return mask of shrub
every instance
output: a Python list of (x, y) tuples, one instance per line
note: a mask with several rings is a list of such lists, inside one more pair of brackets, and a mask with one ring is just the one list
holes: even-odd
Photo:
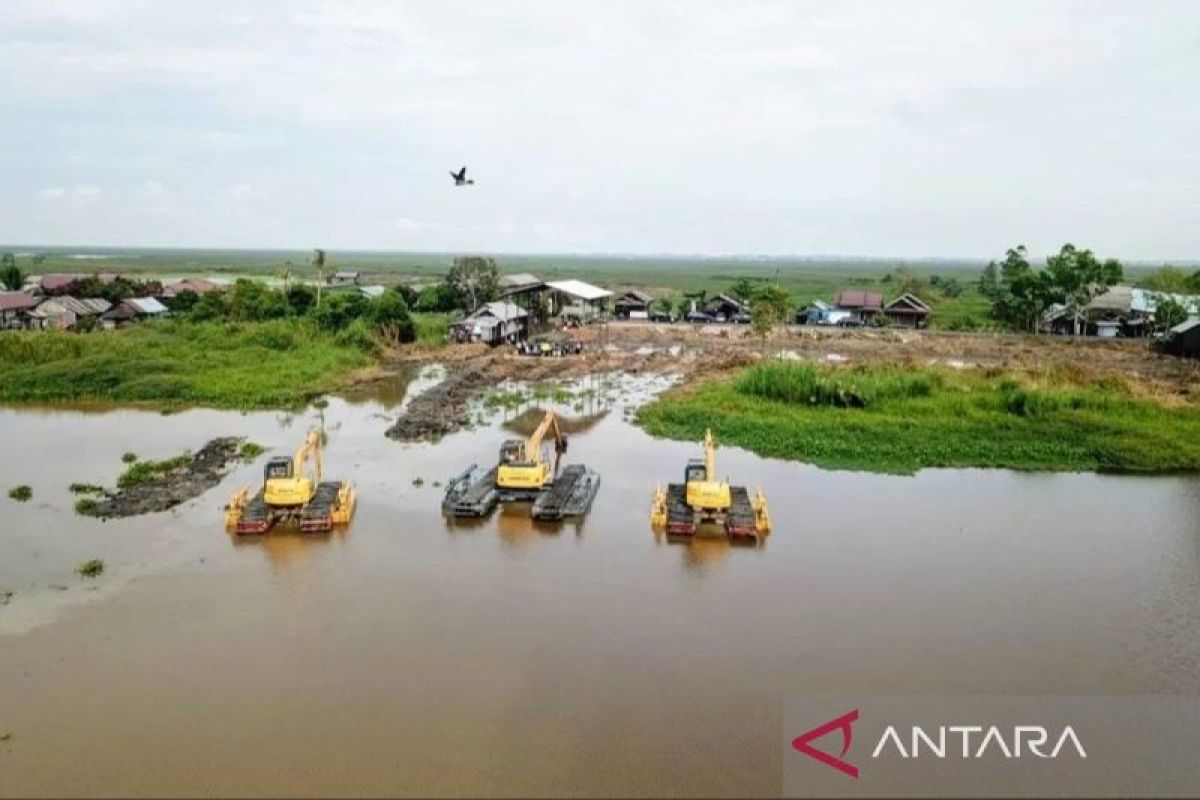
[(19, 485), (9, 489), (8, 496), (18, 502), (26, 502), (32, 498), (32, 490), (30, 486), (26, 485)]
[(806, 363), (771, 362), (758, 364), (744, 370), (736, 380), (735, 387), (740, 393), (788, 403), (842, 407), (863, 407), (888, 400), (931, 396), (942, 380), (936, 373), (903, 371), (892, 367), (861, 367), (849, 369), (822, 368)]
[(76, 572), (83, 577), (88, 578), (93, 578), (98, 576), (103, 573), (105, 569), (105, 565), (103, 561), (99, 559), (92, 559), (83, 562), (76, 567)]
[(125, 452), (121, 458), (122, 462), (127, 464), (131, 464), (139, 460), (136, 454), (132, 452)]

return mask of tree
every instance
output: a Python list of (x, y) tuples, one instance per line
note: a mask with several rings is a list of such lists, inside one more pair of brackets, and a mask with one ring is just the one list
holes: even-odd
[(1122, 279), (1123, 270), (1119, 261), (1111, 258), (1101, 263), (1090, 249), (1080, 250), (1069, 243), (1063, 245), (1059, 254), (1046, 258), (1046, 273), (1053, 296), (1063, 302), (1074, 322), (1074, 333), (1079, 336), (1084, 308), (1095, 297)]
[(305, 284), (294, 284), (286, 289), (285, 296), (288, 305), (295, 316), (304, 316), (315, 306), (316, 298), (316, 293), (313, 288)]
[(676, 303), (671, 297), (663, 296), (652, 299), (649, 308), (650, 312), (671, 315), (675, 309)]
[(937, 287), (943, 297), (952, 298), (960, 296), (964, 290), (957, 278), (949, 277), (940, 280)]
[(179, 292), (172, 297), (166, 299), (165, 303), (171, 311), (179, 313), (185, 313), (189, 312), (196, 306), (200, 299), (200, 295), (191, 289), (186, 289)]
[(320, 327), (333, 331), (337, 331), (344, 328), (354, 320), (364, 316), (370, 306), (370, 302), (358, 292), (338, 292), (332, 294), (325, 303), (315, 308), (312, 313), (313, 318)]
[(15, 256), (11, 253), (4, 253), (0, 258), (0, 284), (6, 289), (12, 291), (18, 291), (24, 286), (24, 275), (16, 262)]
[(995, 305), (1002, 293), (1003, 289), (1001, 282), (999, 267), (995, 261), (990, 261), (984, 269), (979, 281), (978, 287), (981, 294)]
[(454, 287), (446, 282), (425, 286), (418, 295), (412, 307), (417, 311), (424, 312), (446, 312), (454, 310), (458, 304), (458, 294)]
[(1189, 315), (1187, 309), (1172, 297), (1162, 297), (1157, 300), (1154, 315), (1155, 325), (1165, 331), (1187, 320)]
[(743, 303), (750, 303), (756, 292), (761, 284), (761, 279), (743, 277), (738, 279), (730, 288), (730, 293)]
[(1181, 269), (1170, 265), (1165, 265), (1143, 279), (1141, 283), (1143, 287), (1154, 291), (1185, 294), (1190, 292), (1192, 288), (1192, 277)]
[(892, 277), (896, 284), (896, 290), (900, 293), (918, 293), (925, 287), (925, 281), (910, 269), (906, 267), (899, 267), (894, 272)]
[(213, 291), (201, 294), (190, 312), (190, 318), (194, 321), (210, 321), (224, 318), (227, 314), (227, 304), (223, 293)]
[(317, 273), (316, 307), (319, 307), (321, 303), (321, 289), (324, 282), (323, 273), (326, 261), (326, 252), (322, 249), (316, 248), (312, 250), (310, 258), (310, 264), (316, 269)]
[(992, 261), (985, 269), (980, 282), (982, 292), (991, 299), (993, 317), (1013, 329), (1034, 331), (1041, 316), (1051, 301), (1050, 286), (1045, 273), (1034, 270), (1027, 258), (1027, 250), (1023, 244), (1008, 250), (1004, 260), (998, 264)]
[(415, 327), (410, 315), (408, 307), (401, 292), (394, 288), (388, 290), (373, 303), (369, 313), (371, 321), (376, 327), (379, 334), (384, 338), (396, 343), (409, 342), (415, 340)]
[(775, 284), (767, 284), (760, 287), (754, 292), (751, 309), (751, 327), (762, 338), (765, 349), (767, 335), (777, 326), (787, 322), (793, 313), (794, 308), (790, 294), (783, 288)]
[(467, 256), (455, 258), (446, 280), (455, 290), (458, 296), (460, 307), (469, 314), (481, 305), (495, 299), (499, 289), (499, 270), (495, 260), (489, 257)]

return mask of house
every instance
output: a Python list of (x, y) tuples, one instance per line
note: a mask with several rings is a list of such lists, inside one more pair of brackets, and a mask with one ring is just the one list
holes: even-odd
[(1192, 318), (1171, 328), (1159, 344), (1159, 348), (1162, 352), (1180, 357), (1195, 358), (1200, 358), (1200, 318)]
[(911, 293), (904, 293), (887, 304), (883, 309), (884, 313), (892, 324), (899, 327), (924, 328), (928, 326), (928, 320), (932, 310), (928, 305)]
[(1190, 316), (1200, 316), (1200, 297), (1151, 291), (1126, 285), (1113, 285), (1095, 297), (1075, 314), (1064, 304), (1052, 304), (1044, 314), (1038, 327), (1041, 332), (1065, 335), (1093, 335), (1106, 338), (1121, 336), (1130, 337), (1149, 336), (1155, 328), (1158, 304), (1168, 300), (1175, 302), (1187, 311)]
[(24, 292), (18, 291), (0, 292), (0, 330), (9, 329), (16, 329), (28, 327), (30, 322), (30, 314), (38, 304), (38, 299)]
[(536, 276), (530, 273), (513, 273), (500, 276), (499, 283), (501, 296), (512, 293), (521, 293), (544, 288), (544, 283)]
[(545, 286), (551, 291), (551, 314), (559, 314), (569, 306), (575, 305), (588, 308), (593, 316), (598, 314), (603, 309), (604, 301), (612, 296), (612, 292), (585, 282), (573, 279), (546, 282)]
[(614, 303), (615, 316), (619, 319), (636, 319), (643, 320), (648, 319), (650, 306), (654, 299), (649, 295), (637, 290), (629, 290), (618, 296)]
[(868, 323), (883, 310), (883, 299), (880, 293), (861, 290), (842, 289), (838, 294), (834, 302), (835, 309), (848, 312), (839, 324), (850, 322)]
[(326, 279), (329, 286), (357, 286), (360, 281), (360, 273), (356, 271), (337, 271)]
[(703, 312), (717, 322), (749, 322), (749, 305), (730, 295), (724, 294), (717, 294), (704, 304)]
[[(41, 277), (38, 281), (37, 287), (43, 295), (61, 294), (68, 290), (71, 285), (77, 281), (85, 279), (92, 276), (85, 274), (50, 274)], [(94, 275), (103, 285), (112, 283), (120, 276), (110, 273), (103, 273)]]
[(513, 303), (497, 301), (485, 304), (467, 317), (451, 325), (450, 333), (452, 340), (461, 342), (478, 341), (495, 346), (504, 342), (513, 342), (526, 336), (528, 315), (526, 311)]
[(94, 298), (78, 299), (69, 295), (60, 295), (43, 300), (30, 315), (31, 326), (46, 329), (70, 330), (74, 328), (80, 320), (91, 317), (100, 317), (111, 308), (111, 303), (102, 298)]
[(224, 290), (222, 285), (209, 280), (198, 278), (194, 279), (183, 279), (163, 286), (162, 297), (167, 298), (173, 298), (184, 292), (191, 292), (198, 295)]
[(814, 299), (806, 308), (802, 309), (797, 312), (797, 321), (802, 324), (815, 325), (825, 325), (832, 324), (829, 320), (829, 315), (832, 310), (832, 305), (819, 299)]
[(132, 320), (156, 317), (166, 313), (168, 309), (155, 298), (130, 298), (120, 302), (104, 313), (100, 317), (101, 322), (106, 329), (118, 327)]

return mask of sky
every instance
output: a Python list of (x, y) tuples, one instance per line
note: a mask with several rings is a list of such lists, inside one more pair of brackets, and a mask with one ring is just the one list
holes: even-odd
[[(1070, 241), (1108, 256), (1142, 260), (1200, 259), (1200, 2), (1020, 1), (756, 2), (752, 0), (540, 0), (323, 3), (129, 0), (5, 0), (0, 20), (0, 240), (11, 244), (432, 250), (453, 252), (742, 254), (993, 257), (1019, 242), (1042, 254)], [(456, 189), (447, 173), (465, 164), (477, 184)]]

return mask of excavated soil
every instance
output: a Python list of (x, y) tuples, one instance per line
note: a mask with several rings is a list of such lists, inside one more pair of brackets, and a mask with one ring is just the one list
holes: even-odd
[(571, 331), (569, 337), (585, 344), (584, 354), (561, 357), (525, 357), (505, 348), (490, 349), (481, 345), (456, 345), (396, 353), (379, 375), (364, 376), (364, 382), (422, 363), (439, 362), (447, 365), (451, 377), (415, 398), (386, 434), (400, 441), (430, 441), (469, 425), (469, 402), (489, 387), (510, 379), (531, 382), (562, 380), (614, 372), (676, 374), (687, 380), (728, 371), (751, 363), (767, 355), (842, 365), (886, 363), (917, 366), (934, 365), (957, 369), (978, 368), (1067, 374), (1076, 379), (1120, 381), (1131, 394), (1173, 404), (1200, 396), (1200, 362), (1156, 354), (1145, 340), (1115, 340), (1005, 334), (961, 334), (944, 332), (796, 327), (775, 331), (765, 343), (746, 326), (617, 323)]
[(220, 437), (210, 441), (192, 456), (190, 462), (179, 468), (126, 488), (107, 492), (93, 504), (79, 507), (79, 513), (97, 518), (119, 518), (164, 511), (195, 498), (214, 486), (241, 460), (240, 449), (243, 439), (236, 437)]

